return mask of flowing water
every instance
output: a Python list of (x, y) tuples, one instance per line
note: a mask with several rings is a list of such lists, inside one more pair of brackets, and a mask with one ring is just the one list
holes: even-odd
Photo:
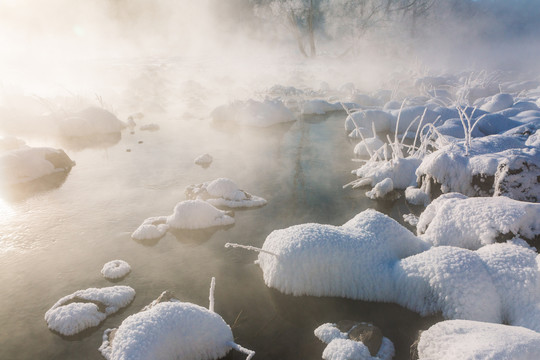
[[(0, 359), (102, 359), (99, 349), (104, 329), (116, 327), (129, 315), (137, 312), (165, 290), (172, 290), (179, 299), (208, 307), (208, 293), (211, 277), (216, 276), (216, 310), (232, 328), (238, 343), (257, 352), (256, 359), (319, 359), (325, 346), (312, 333), (322, 323), (347, 319), (374, 322), (396, 345), (397, 359), (407, 359), (417, 330), (431, 322), (396, 305), (364, 302), (343, 299), (287, 296), (265, 286), (260, 269), (254, 262), (257, 254), (241, 249), (225, 249), (227, 241), (260, 247), (271, 231), (297, 224), (312, 222), (340, 225), (367, 208), (374, 208), (400, 220), (403, 213), (411, 212), (403, 200), (390, 203), (372, 201), (364, 196), (364, 191), (341, 187), (353, 179), (350, 170), (356, 166), (350, 160), (353, 147), (343, 130), (344, 113), (306, 118), (269, 129), (235, 127), (224, 129), (213, 127), (209, 121), (156, 112), (144, 121), (160, 124), (160, 131), (123, 130), (121, 138), (96, 146), (48, 141), (48, 145), (64, 148), (77, 165), (55, 186), (19, 196), (12, 196), (0, 201), (0, 322)], [(220, 178), (230, 177), (244, 190), (267, 199), (269, 204), (260, 208), (235, 211), (235, 223), (232, 227), (202, 231), (171, 232), (157, 241), (141, 243), (132, 240), (130, 235), (146, 217), (171, 214), (175, 204), (185, 199), (184, 190), (188, 185)], [(63, 337), (49, 330), (44, 319), (45, 312), (60, 298), (80, 289), (127, 284), (136, 290), (136, 297), (131, 305), (106, 319), (101, 325), (73, 337)], [(113, 259), (123, 259), (131, 265), (132, 273), (114, 284), (99, 274), (103, 264)], [(203, 168), (193, 164), (193, 158), (208, 152), (215, 158), (210, 168)], [(227, 359), (245, 358), (242, 354), (231, 352)]]

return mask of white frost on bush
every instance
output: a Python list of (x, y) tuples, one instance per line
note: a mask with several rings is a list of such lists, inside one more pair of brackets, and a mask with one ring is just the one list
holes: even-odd
[(255, 207), (264, 205), (268, 202), (264, 198), (258, 197), (240, 189), (236, 183), (227, 178), (219, 178), (212, 181), (190, 186), (186, 190), (186, 194), (189, 199), (198, 199), (203, 200), (215, 206), (234, 208), (249, 207)]
[(472, 249), (477, 249), (485, 245), (494, 243), (499, 235), (506, 235), (510, 233), (531, 239), (540, 234), (540, 204), (517, 201), (504, 197), (478, 197), (470, 198), (457, 193), (449, 193), (441, 196), (433, 201), (420, 216), (417, 228), (417, 234), (424, 240), (437, 246), (448, 245)]
[(26, 147), (21, 148), (0, 153), (0, 183), (7, 185), (12, 185), (29, 182), (54, 173), (68, 171), (75, 163), (67, 156), (63, 150), (44, 147), (34, 148)]
[(105, 263), (102, 269), (101, 273), (105, 278), (110, 279), (119, 279), (125, 277), (131, 271), (131, 267), (126, 261), (120, 260), (115, 260)]
[(205, 154), (198, 156), (194, 161), (195, 164), (198, 165), (203, 166), (207, 166), (211, 164), (213, 160), (212, 156), (210, 154), (206, 153)]
[(279, 100), (265, 100), (261, 102), (250, 99), (246, 101), (237, 101), (230, 104), (221, 106), (215, 109), (212, 113), (214, 123), (227, 123), (232, 122), (241, 125), (260, 127), (266, 127), (281, 123), (295, 121), (294, 114)]
[(418, 352), (419, 360), (430, 360), (434, 359), (441, 360), (467, 359), (518, 360), (537, 360), (540, 349), (540, 333), (520, 327), (464, 320), (450, 320), (437, 323), (421, 334), (418, 346)]
[(370, 198), (375, 200), (376, 199), (383, 198), (388, 194), (394, 190), (394, 187), (393, 182), (391, 178), (386, 178), (380, 182), (375, 185), (370, 191), (366, 192), (366, 196)]
[(49, 328), (63, 335), (68, 336), (74, 335), (88, 328), (99, 325), (107, 316), (116, 312), (121, 308), (127, 306), (133, 299), (135, 295), (135, 291), (130, 287), (126, 286), (116, 286), (98, 289), (92, 288), (78, 291), (62, 298), (55, 303), (45, 314), (45, 319)]

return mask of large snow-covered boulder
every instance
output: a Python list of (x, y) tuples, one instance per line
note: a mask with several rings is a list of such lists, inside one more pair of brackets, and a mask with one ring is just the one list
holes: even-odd
[(512, 326), (465, 320), (450, 320), (437, 323), (421, 334), (418, 345), (418, 360), (427, 360), (483, 359), (500, 360), (510, 359), (515, 360), (536, 360), (540, 352), (540, 333), (517, 326)]
[(420, 216), (417, 226), (417, 233), (420, 237), (436, 246), (448, 245), (472, 249), (477, 249), (485, 245), (496, 242), (501, 235), (509, 237), (519, 236), (522, 238), (531, 240), (540, 237), (540, 204), (518, 201), (505, 197), (482, 197), (470, 198), (458, 193), (451, 193), (443, 195), (431, 202)]
[(166, 291), (157, 299), (137, 313), (127, 317), (117, 329), (107, 329), (104, 334), (102, 344), (99, 349), (103, 356), (108, 360), (168, 360), (172, 359), (195, 360), (209, 360), (222, 358), (232, 349), (240, 350), (248, 355), (247, 360), (251, 359), (255, 353), (236, 344), (231, 330), (222, 317), (213, 311), (213, 292), (210, 297), (211, 303), (210, 310), (192, 303), (181, 302), (170, 293)]
[(100, 107), (88, 107), (88, 108), (61, 118), (58, 123), (60, 135), (67, 137), (89, 137), (99, 135), (103, 135), (116, 133), (120, 133), (122, 129), (126, 127), (126, 124), (121, 121), (112, 113)]
[(240, 125), (259, 127), (267, 127), (281, 123), (295, 121), (295, 115), (279, 100), (271, 100), (267, 99), (262, 102), (250, 99), (246, 101), (237, 101), (230, 104), (221, 106), (215, 109), (212, 113), (213, 120), (215, 124), (234, 123)]
[(304, 224), (273, 231), (266, 239), (257, 261), (263, 272), (264, 280), (267, 285), (287, 294), (299, 295), (334, 296), (375, 301), (388, 301), (393, 298), (394, 288), (392, 277), (392, 265), (398, 260), (426, 250), (429, 246), (404, 227), (389, 217), (373, 210), (366, 210), (341, 226), (314, 224)]
[(97, 289), (99, 288), (92, 288), (77, 291), (58, 300), (45, 314), (45, 319), (49, 328), (63, 335), (68, 336), (74, 335), (88, 328), (94, 327), (100, 324), (107, 316), (112, 314), (131, 303), (135, 295), (135, 291), (130, 286), (116, 286)]
[(231, 208), (254, 207), (265, 205), (267, 203), (265, 199), (251, 194), (239, 188), (237, 184), (228, 178), (219, 178), (215, 180), (189, 186), (185, 191), (187, 199), (198, 199), (203, 200), (215, 206), (227, 207)]
[(0, 153), (0, 184), (9, 186), (28, 182), (59, 172), (68, 172), (75, 164), (67, 155), (63, 150), (44, 147), (33, 148), (24, 146), (20, 148)]

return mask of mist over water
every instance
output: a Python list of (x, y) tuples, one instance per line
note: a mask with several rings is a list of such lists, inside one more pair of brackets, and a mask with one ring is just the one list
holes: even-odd
[[(226, 241), (260, 246), (271, 231), (307, 221), (341, 225), (368, 206), (401, 219), (402, 214), (414, 211), (403, 201), (392, 204), (368, 200), (362, 191), (341, 188), (351, 180), (352, 144), (344, 140), (344, 112), (329, 116), (310, 117), (274, 129), (216, 128), (210, 125), (210, 114), (217, 106), (239, 100), (267, 98), (271, 86), (280, 85), (316, 91), (327, 85), (336, 90), (348, 83), (367, 92), (376, 90), (402, 74), (435, 75), (445, 72), (511, 70), (526, 81), (530, 73), (538, 77), (540, 48), (540, 8), (532, 1), (435, 1), (427, 16), (418, 18), (414, 28), (406, 17), (382, 18), (357, 35), (345, 30), (350, 20), (337, 11), (327, 11), (314, 26), (317, 57), (302, 56), (292, 30), (279, 16), (262, 16), (255, 8), (269, 1), (229, 0), (154, 0), (36, 1), (28, 0), (2, 0), (0, 8), (0, 135), (19, 136), (32, 146), (63, 148), (77, 164), (59, 186), (0, 200), (0, 282), (5, 285), (1, 298), (0, 359), (101, 359), (98, 349), (104, 329), (116, 326), (169, 288), (180, 298), (206, 307), (210, 278), (217, 275), (216, 310), (231, 325), (239, 343), (258, 351), (257, 359), (319, 357), (324, 346), (311, 333), (321, 322), (356, 316), (366, 321), (378, 321), (385, 335), (397, 338), (398, 358), (406, 358), (415, 331), (430, 322), (395, 305), (364, 303), (340, 299), (292, 298), (265, 287), (253, 254), (223, 248)], [(146, 217), (170, 214), (175, 204), (184, 199), (184, 187), (221, 177), (231, 177), (245, 190), (270, 200), (262, 209), (236, 211), (234, 227), (212, 231), (168, 234), (156, 242), (138, 243), (129, 236)], [(117, 257), (129, 261), (134, 271), (120, 284), (133, 286), (138, 293), (132, 305), (80, 337), (65, 339), (49, 331), (42, 315), (60, 298), (82, 288), (114, 286), (99, 275), (102, 264)], [(89, 105), (104, 107), (124, 121), (139, 112), (145, 116), (137, 124), (160, 124), (157, 132), (123, 130), (121, 136), (90, 143), (70, 142), (52, 135), (48, 116), (79, 110)], [(195, 167), (192, 160), (208, 151), (215, 160), (209, 169)], [(348, 1), (323, 2), (338, 9)], [(383, 313), (392, 314), (393, 318), (381, 321)]]

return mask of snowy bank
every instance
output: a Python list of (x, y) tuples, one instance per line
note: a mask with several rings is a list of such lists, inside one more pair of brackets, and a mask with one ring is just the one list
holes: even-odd
[(131, 303), (135, 295), (135, 291), (131, 287), (125, 286), (115, 286), (98, 289), (99, 288), (92, 288), (77, 291), (58, 300), (45, 314), (45, 319), (49, 328), (63, 335), (68, 336), (74, 335), (88, 328), (94, 327), (100, 324), (107, 316), (112, 314)]
[(267, 204), (266, 200), (260, 197), (252, 195), (240, 189), (232, 180), (225, 178), (219, 178), (215, 180), (189, 186), (185, 191), (187, 199), (198, 199), (203, 200), (215, 206), (227, 207), (231, 208), (254, 207), (261, 206)]

